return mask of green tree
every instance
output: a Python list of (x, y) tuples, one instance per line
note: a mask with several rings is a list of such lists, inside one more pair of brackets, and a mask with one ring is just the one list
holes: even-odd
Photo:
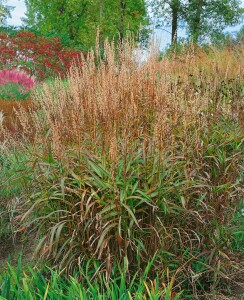
[(156, 18), (157, 26), (159, 26), (162, 24), (167, 26), (171, 26), (171, 42), (173, 43), (177, 41), (177, 34), (179, 22), (182, 18), (183, 9), (182, 8), (182, 1), (178, 0), (149, 0), (149, 6), (151, 9), (153, 13), (153, 17)]
[(26, 16), (23, 21), (26, 26), (36, 32), (42, 35), (52, 36), (60, 36), (65, 44), (71, 44), (78, 40), (79, 33), (84, 26), (87, 12), (88, 0), (57, 0), (53, 1), (45, 0), (25, 0), (27, 11)]
[(244, 45), (244, 24), (237, 33), (236, 37), (236, 41), (239, 43), (243, 43)]
[(197, 43), (207, 37), (212, 38), (218, 37), (226, 26), (233, 25), (238, 23), (243, 13), (240, 0), (149, 0), (149, 4), (152, 9), (154, 17), (161, 21), (166, 21), (167, 25), (171, 24), (172, 30), (172, 42), (177, 41), (177, 32), (180, 22), (183, 23), (187, 30), (190, 39)]
[(242, 15), (243, 11), (240, 0), (188, 0), (185, 8), (184, 15), (184, 19), (187, 25), (189, 36), (196, 43), (200, 41), (206, 37), (210, 37), (212, 39), (218, 38), (221, 34), (226, 26), (234, 25), (238, 24), (239, 20)]
[(12, 7), (5, 5), (4, 6), (4, 2), (7, 2), (4, 0), (0, 0), (0, 25), (3, 25), (5, 22), (6, 18), (11, 16), (10, 12), (12, 8)]
[(98, 27), (100, 34), (100, 45), (102, 45), (104, 39), (107, 37), (111, 40), (120, 41), (126, 34), (129, 31), (136, 35), (141, 25), (147, 24), (147, 16), (145, 0), (52, 0), (25, 0), (27, 10), (26, 17), (24, 21), (27, 27), (43, 35), (60, 36), (62, 40), (69, 44), (79, 45), (80, 48), (86, 51), (95, 44)]

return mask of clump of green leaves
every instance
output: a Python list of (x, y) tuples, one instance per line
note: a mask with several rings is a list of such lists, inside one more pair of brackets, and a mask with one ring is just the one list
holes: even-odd
[(11, 83), (8, 84), (4, 85), (0, 85), (0, 99), (9, 100), (25, 100), (30, 98), (31, 91), (25, 91), (24, 87), (19, 84)]
[(18, 204), (23, 192), (27, 190), (27, 186), (30, 179), (29, 175), (27, 172), (28, 167), (26, 166), (27, 155), (20, 152), (15, 151), (9, 152), (3, 147), (0, 154), (0, 206), (0, 238), (5, 238), (13, 233), (14, 229), (14, 219), (18, 210)]
[[(89, 2), (85, 3), (80, 0), (75, 3), (67, 1), (61, 4), (59, 1), (52, 1), (48, 11), (45, 3), (39, 3), (34, 0), (26, 0), (27, 13), (24, 21), (28, 28), (44, 36), (61, 37), (62, 42), (66, 45), (72, 45), (81, 49), (87, 53), (91, 48), (95, 46), (98, 37), (100, 46), (103, 45), (106, 38), (117, 43), (121, 41), (129, 32), (138, 40), (138, 32), (142, 25), (147, 25), (148, 21), (145, 1), (133, 0), (104, 0), (100, 2)], [(148, 35), (145, 28), (142, 33), (144, 39)], [(99, 35), (96, 34), (99, 27)]]
[(161, 299), (168, 300), (179, 300), (182, 293), (174, 294), (171, 293), (170, 285), (163, 285), (160, 276), (156, 276), (152, 282), (148, 275), (152, 262), (148, 262), (147, 266), (143, 273), (139, 275), (138, 271), (128, 283), (125, 269), (122, 269), (116, 264), (111, 271), (111, 278), (107, 279), (103, 264), (92, 263), (92, 261), (88, 261), (85, 268), (80, 270), (71, 277), (67, 278), (62, 274), (48, 267), (43, 265), (38, 268), (22, 268), (21, 259), (19, 259), (17, 269), (8, 264), (6, 271), (0, 273), (0, 299), (24, 300), (39, 299), (57, 299), (62, 300), (85, 299), (94, 299), (98, 300), (107, 299), (144, 299), (157, 300)]
[[(144, 266), (154, 255), (162, 250), (161, 267), (152, 266), (152, 272), (166, 272), (168, 268), (173, 273), (178, 268), (177, 281), (184, 280), (187, 268), (191, 268), (194, 275), (197, 279), (194, 283), (201, 290), (200, 278), (203, 277), (206, 282), (214, 284), (231, 266), (231, 259), (225, 260), (231, 254), (225, 250), (231, 239), (231, 233), (226, 229), (234, 213), (236, 204), (240, 201), (240, 164), (243, 151), (243, 137), (238, 128), (229, 127), (224, 123), (212, 123), (208, 129), (203, 129), (200, 133), (199, 140), (202, 148), (189, 147), (187, 154), (181, 146), (184, 131), (175, 132), (177, 153), (167, 152), (163, 158), (155, 154), (147, 157), (147, 161), (144, 160), (142, 150), (139, 145), (135, 145), (132, 151), (127, 153), (126, 157), (120, 156), (115, 165), (98, 154), (81, 153), (77, 156), (74, 152), (68, 157), (69, 167), (51, 157), (47, 160), (36, 160), (38, 178), (35, 182), (36, 192), (32, 193), (30, 200), (24, 203), (28, 207), (22, 219), (25, 226), (35, 225), (41, 239), (37, 249), (44, 258), (50, 260), (53, 264), (72, 272), (76, 270), (79, 260), (90, 259), (105, 261), (108, 274), (114, 263), (128, 261), (128, 272), (134, 274), (135, 270)], [(189, 133), (187, 140), (192, 146), (196, 141), (194, 135)], [(219, 257), (221, 253), (226, 253), (222, 261)]]
[(242, 196), (243, 143), (242, 117), (243, 101), (240, 96), (242, 80), (239, 67), (232, 67), (225, 59), (227, 54), (235, 66), (239, 65), (237, 53), (213, 51), (209, 54), (202, 51), (187, 55), (176, 55), (169, 60), (165, 58), (160, 62), (152, 57), (148, 63), (139, 68), (132, 60), (130, 45), (125, 45), (116, 52), (108, 45), (103, 60), (98, 59), (93, 52), (82, 69), (73, 68), (68, 79), (68, 87), (57, 80), (51, 86), (45, 85), (42, 92), (37, 93), (36, 107), (27, 115), (18, 115), (27, 147), (29, 141), (34, 147), (30, 154), (32, 163), (28, 171), (33, 175), (31, 189), (22, 196), (19, 230), (35, 230), (39, 243), (35, 252), (42, 258), (68, 274), (74, 274), (82, 261), (94, 260), (104, 264), (109, 279), (114, 264), (122, 265), (126, 260), (126, 271), (131, 279), (137, 271), (146, 268), (148, 261), (155, 257), (149, 276), (153, 281), (157, 274), (165, 274), (173, 292), (178, 292), (179, 286), (189, 294), (203, 292), (218, 285), (233, 268), (231, 222)]

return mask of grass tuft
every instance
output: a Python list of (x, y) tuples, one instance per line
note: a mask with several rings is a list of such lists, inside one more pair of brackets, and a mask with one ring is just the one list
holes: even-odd
[[(8, 146), (11, 138), (22, 142), (28, 150), (27, 173), (31, 175), (19, 206), (20, 212), (16, 219), (19, 230), (34, 231), (39, 242), (35, 253), (60, 271), (73, 275), (90, 260), (102, 263), (108, 281), (112, 276), (114, 266), (123, 267), (131, 280), (138, 271), (141, 275), (153, 259), (148, 275), (152, 283), (145, 282), (141, 285), (148, 295), (153, 291), (152, 284), (157, 276), (167, 276), (165, 299), (171, 299), (173, 293), (179, 293), (184, 289), (185, 295), (204, 293), (229, 280), (228, 274), (236, 270), (236, 251), (240, 249), (233, 239), (233, 219), (243, 198), (243, 160), (244, 146), (243, 123), (243, 70), (240, 58), (243, 51), (242, 47), (224, 50), (209, 49), (208, 53), (196, 47), (191, 47), (183, 54), (175, 54), (171, 58), (163, 57), (159, 62), (156, 49), (145, 64), (138, 66), (132, 58), (133, 48), (127, 42), (117, 51), (107, 42), (103, 59), (91, 51), (83, 68), (73, 67), (65, 83), (58, 79), (51, 84), (44, 84), (43, 89), (36, 92), (33, 104), (28, 111), (21, 109), (16, 112), (19, 130), (17, 135), (3, 127), (2, 136)], [(88, 285), (95, 294), (101, 290)], [(102, 285), (106, 286), (104, 278), (100, 278)], [(108, 290), (118, 288), (107, 286)]]

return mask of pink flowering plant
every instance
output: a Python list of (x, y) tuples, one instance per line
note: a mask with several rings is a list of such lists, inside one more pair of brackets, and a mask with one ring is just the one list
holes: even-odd
[(24, 100), (28, 98), (29, 98), (31, 90), (35, 87), (36, 83), (37, 83), (35, 77), (29, 75), (23, 71), (20, 71), (16, 69), (10, 70), (12, 69), (2, 69), (4, 70), (0, 70), (0, 99), (13, 100)]

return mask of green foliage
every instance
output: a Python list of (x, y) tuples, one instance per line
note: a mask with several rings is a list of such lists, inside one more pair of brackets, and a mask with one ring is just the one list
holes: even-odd
[(0, 159), (0, 188), (1, 200), (6, 200), (16, 196), (20, 195), (21, 190), (26, 184), (28, 176), (26, 172), (27, 168), (26, 162), (27, 158), (27, 154), (25, 153), (14, 151), (9, 152), (8, 150), (1, 148)]
[(184, 19), (187, 24), (187, 28), (189, 33), (189, 38), (195, 42), (199, 42), (209, 36), (212, 40), (217, 40), (225, 28), (226, 26), (238, 24), (241, 16), (243, 16), (243, 10), (241, 7), (241, 0), (218, 0), (212, 1), (210, 0), (206, 1), (192, 0), (188, 1), (188, 5), (184, 9)]
[(229, 33), (224, 33), (216, 35), (212, 41), (211, 40), (211, 44), (207, 43), (206, 46), (204, 43), (203, 46), (207, 49), (210, 45), (210, 47), (213, 46), (220, 49), (226, 47), (232, 47), (238, 44), (239, 42), (237, 36), (236, 37), (233, 35)]
[(64, 44), (72, 45), (81, 49), (86, 52), (96, 45), (97, 30), (99, 27), (99, 32), (100, 46), (108, 36), (110, 41), (114, 39), (117, 43), (121, 37), (129, 33), (134, 35), (136, 40), (139, 27), (147, 23), (145, 3), (141, 0), (134, 1), (128, 0), (118, 0), (114, 1), (108, 0), (101, 0), (89, 1), (85, 0), (73, 1), (48, 1), (26, 0), (27, 12), (25, 23), (28, 27), (38, 33), (52, 37), (59, 36)]
[[(39, 240), (35, 253), (57, 271), (75, 277), (79, 272), (84, 289), (96, 297), (110, 296), (110, 290), (116, 290), (115, 300), (121, 296), (135, 278), (144, 278), (144, 270), (148, 270), (144, 296), (150, 299), (149, 293), (162, 292), (166, 300), (183, 290), (185, 299), (194, 293), (195, 300), (198, 293), (202, 293), (221, 284), (232, 271), (238, 268), (233, 262), (233, 252), (242, 249), (239, 225), (234, 225), (233, 217), (243, 196), (243, 155), (244, 151), (243, 126), (243, 79), (240, 75), (239, 51), (220, 51), (213, 49), (207, 53), (194, 46), (159, 62), (153, 58), (141, 68), (133, 63), (129, 44), (116, 52), (107, 43), (104, 53), (104, 60), (99, 60), (92, 51), (82, 69), (73, 68), (66, 82), (56, 80), (47, 84), (36, 94), (35, 109), (28, 114), (19, 115), (24, 143), (29, 154), (23, 174), (28, 176), (27, 189), (22, 194), (17, 212), (18, 232), (34, 232)], [(123, 278), (123, 287), (116, 288), (104, 282), (113, 282), (114, 278)], [(91, 282), (83, 281), (91, 265), (93, 270)], [(104, 274), (97, 282), (94, 288), (95, 277)], [(43, 293), (52, 288), (50, 284)], [(95, 266), (103, 266), (98, 270)]]
[(11, 16), (10, 12), (12, 8), (12, 7), (5, 5), (3, 4), (7, 1), (5, 0), (0, 0), (0, 26), (4, 24), (6, 19), (6, 18)]
[(216, 42), (223, 33), (223, 29), (227, 26), (239, 24), (238, 23), (243, 15), (243, 11), (240, 0), (209, 0), (205, 1), (199, 0), (190, 0), (186, 1), (174, 0), (162, 0), (158, 1), (153, 0), (149, 1), (154, 9), (154, 14), (158, 19), (159, 24), (163, 21), (172, 25), (172, 41), (174, 41), (174, 36), (177, 32), (180, 23), (183, 23), (187, 30), (189, 39), (196, 43), (203, 41), (207, 38), (210, 38)]
[(26, 163), (27, 157), (25, 154), (12, 151), (13, 152), (9, 152), (5, 149), (1, 147), (0, 156), (0, 219), (0, 239), (5, 238), (13, 232), (13, 224), (11, 224), (10, 219), (12, 220), (16, 216), (16, 212), (19, 199), (23, 191), (27, 189), (28, 182), (30, 178), (27, 173), (27, 168)]
[(183, 6), (182, 1), (178, 0), (163, 0), (159, 1), (155, 0), (149, 0), (149, 4), (152, 8), (153, 14), (156, 19), (158, 23), (156, 27), (159, 28), (163, 25), (171, 26), (171, 43), (174, 44), (177, 42), (177, 33), (179, 25), (179, 23), (182, 19), (183, 15)]
[(26, 89), (20, 84), (13, 83), (9, 83), (5, 85), (0, 85), (0, 99), (9, 100), (25, 100), (29, 98), (31, 93), (31, 91), (26, 91)]
[(0, 31), (1, 33), (4, 32), (8, 35), (11, 36), (15, 35), (19, 32), (19, 28), (13, 25), (8, 25), (0, 24)]
[(244, 43), (244, 24), (238, 32), (237, 31), (236, 41), (239, 43)]
[(231, 230), (232, 236), (231, 241), (233, 250), (242, 253), (244, 253), (244, 208), (243, 201), (242, 201), (236, 211), (234, 217), (232, 221), (232, 226)]
[(181, 299), (182, 292), (177, 294), (171, 295), (172, 291), (170, 285), (162, 285), (163, 278), (157, 275), (152, 282), (148, 274), (153, 261), (148, 262), (147, 266), (142, 273), (137, 272), (134, 277), (128, 281), (128, 276), (124, 268), (120, 268), (116, 264), (111, 271), (111, 278), (108, 279), (103, 265), (89, 261), (86, 263), (86, 267), (81, 269), (71, 277), (65, 278), (65, 276), (46, 266), (42, 266), (39, 268), (23, 268), (21, 264), (21, 257), (18, 262), (17, 268), (13, 268), (9, 263), (6, 271), (0, 273), (0, 299), (25, 300), (41, 299), (66, 300), (84, 299), (85, 300), (92, 299), (96, 300), (109, 299), (113, 300), (122, 299), (133, 299), (137, 300), (141, 299), (156, 300), (174, 300)]
[[(144, 161), (142, 150), (136, 146), (125, 157), (121, 156), (115, 166), (101, 154), (81, 153), (77, 156), (72, 152), (70, 157), (66, 157), (72, 164), (72, 169), (55, 160), (51, 154), (43, 161), (40, 156), (35, 159), (36, 171), (34, 184), (36, 191), (32, 193), (29, 203), (25, 202), (27, 209), (22, 219), (24, 227), (35, 226), (39, 233), (40, 241), (37, 247), (44, 259), (47, 259), (72, 273), (76, 270), (79, 261), (90, 259), (105, 261), (108, 273), (116, 261), (120, 262), (128, 261), (128, 272), (133, 275), (136, 269), (145, 267), (146, 262), (163, 249), (162, 256), (158, 257), (161, 267), (158, 272), (166, 272), (167, 268), (172, 272), (179, 268), (177, 282), (185, 279), (184, 269), (190, 266), (197, 279), (194, 283), (199, 290), (200, 285), (199, 280), (214, 284), (215, 276), (222, 276), (216, 271), (218, 267), (224, 275), (230, 267), (230, 261), (221, 261), (216, 259), (226, 248), (231, 239), (232, 233), (225, 229), (233, 214), (234, 203), (240, 199), (240, 171), (239, 166), (243, 149), (242, 135), (238, 128), (227, 125), (228, 120), (222, 120), (220, 124), (214, 122), (200, 133), (202, 151), (195, 151), (193, 147), (186, 155), (180, 151), (184, 134), (181, 130), (175, 132), (177, 143), (174, 147), (179, 150), (175, 154), (178, 158), (176, 162), (171, 153), (167, 153), (165, 161), (156, 155)], [(194, 134), (188, 133), (189, 143), (194, 143)], [(157, 272), (157, 267), (153, 265), (152, 272)], [(186, 283), (185, 288), (191, 289)], [(187, 174), (192, 174), (190, 178)]]

